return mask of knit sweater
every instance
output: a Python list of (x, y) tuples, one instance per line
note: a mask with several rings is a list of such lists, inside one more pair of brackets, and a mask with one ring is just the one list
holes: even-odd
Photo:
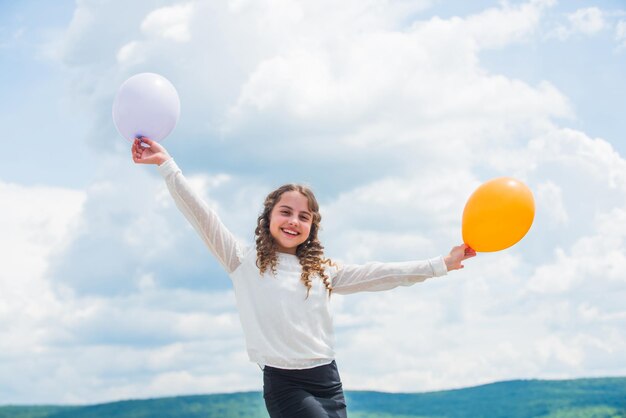
[[(158, 167), (177, 206), (228, 274), (233, 284), (236, 301), (250, 359), (262, 367), (266, 365), (287, 369), (306, 369), (330, 363), (334, 358), (334, 340), (332, 319), (329, 304), (330, 298), (322, 280), (314, 278), (308, 297), (306, 288), (301, 280), (302, 269), (297, 256), (278, 252), (278, 263), (275, 275), (268, 271), (261, 275), (256, 263), (256, 248), (242, 245), (191, 187), (173, 159), (169, 159)], [(332, 294), (347, 294), (365, 291), (380, 291), (424, 281), (428, 278), (445, 275), (447, 270), (442, 256), (426, 260), (386, 263), (373, 262), (362, 265), (339, 265), (326, 267), (326, 273), (331, 277)]]

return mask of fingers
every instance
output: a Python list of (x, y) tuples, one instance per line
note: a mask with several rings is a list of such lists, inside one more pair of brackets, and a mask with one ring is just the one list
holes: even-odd
[(464, 242), (463, 244), (453, 247), (449, 255), (453, 261), (452, 266), (449, 270), (463, 269), (465, 267), (462, 262), (472, 257), (476, 256), (476, 251), (466, 244)]
[(467, 247), (466, 249), (465, 247), (464, 254), (465, 258), (470, 258), (476, 256), (476, 251), (473, 249), (469, 247)]
[(142, 146), (140, 145), (141, 141), (140, 139), (136, 138), (133, 143), (131, 150), (132, 156), (132, 158), (135, 163), (145, 163), (142, 160), (144, 150)]
[(156, 142), (147, 137), (143, 136), (139, 136), (135, 138), (137, 139), (135, 140), (139, 141), (139, 145), (141, 145), (141, 143), (143, 143), (151, 147), (152, 146), (158, 143), (156, 143)]
[(463, 253), (464, 259), (469, 258), (476, 256), (476, 251), (469, 246), (469, 245), (465, 243), (461, 245), (458, 248), (462, 249)]
[(139, 140), (135, 139), (131, 147), (131, 154), (132, 158), (135, 163), (137, 162), (137, 145), (138, 141)]

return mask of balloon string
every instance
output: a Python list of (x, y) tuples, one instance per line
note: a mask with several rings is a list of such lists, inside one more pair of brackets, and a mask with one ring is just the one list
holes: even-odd
[(136, 140), (137, 138), (140, 142), (140, 146), (144, 148), (148, 148), (150, 147), (147, 143), (143, 142), (143, 136), (136, 136)]

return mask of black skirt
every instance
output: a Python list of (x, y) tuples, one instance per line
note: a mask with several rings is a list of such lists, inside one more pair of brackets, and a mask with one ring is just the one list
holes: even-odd
[(346, 405), (340, 378), (334, 359), (330, 364), (302, 370), (293, 370), (283, 369), (266, 366), (263, 371), (264, 385), (263, 390), (266, 407), (271, 418), (347, 418)]

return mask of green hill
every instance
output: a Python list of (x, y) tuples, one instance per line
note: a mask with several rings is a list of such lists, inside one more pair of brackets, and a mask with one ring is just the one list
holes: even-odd
[[(538, 380), (520, 380), (496, 383), (463, 389), (424, 393), (410, 393), (404, 394), (361, 391), (350, 391), (346, 393), (350, 418), (527, 418), (531, 417), (554, 418), (626, 418), (626, 378), (598, 378), (554, 381)], [(261, 393), (257, 392), (187, 396), (139, 400), (131, 400), (84, 406), (0, 406), (0, 418), (145, 418), (149, 417), (170, 418), (235, 418), (252, 417), (267, 418)]]
[(557, 418), (626, 418), (626, 378), (605, 378), (601, 379), (585, 379), (554, 381), (530, 380), (503, 382), (456, 390), (415, 394), (394, 394), (371, 392), (349, 392), (349, 405), (354, 413), (352, 418), (376, 417), (408, 417), (433, 418), (437, 417), (464, 418), (520, 418), (534, 417)]

